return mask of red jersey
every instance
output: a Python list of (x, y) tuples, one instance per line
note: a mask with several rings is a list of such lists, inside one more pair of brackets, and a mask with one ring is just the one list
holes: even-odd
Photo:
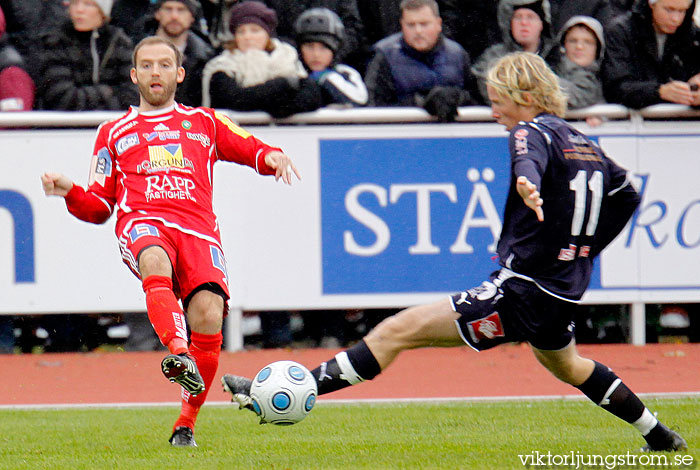
[(202, 238), (219, 240), (218, 224), (212, 207), (213, 191), (213, 166), (219, 159), (253, 167), (259, 174), (274, 174), (275, 170), (267, 166), (264, 157), (271, 151), (280, 149), (268, 146), (235, 124), (226, 116), (210, 108), (192, 108), (177, 104), (172, 107), (148, 113), (140, 113), (134, 106), (120, 118), (103, 123), (98, 129), (92, 160), (89, 185), (86, 191), (76, 184), (66, 197), (68, 211), (82, 220), (95, 223), (104, 223), (117, 206), (117, 236), (137, 220), (152, 219), (159, 220), (166, 225)]

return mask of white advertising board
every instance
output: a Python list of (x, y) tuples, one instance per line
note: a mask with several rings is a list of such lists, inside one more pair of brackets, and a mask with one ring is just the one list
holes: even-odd
[[(497, 124), (249, 127), (256, 136), (285, 150), (295, 160), (303, 178), (289, 187), (255, 174), (251, 169), (220, 162), (215, 169), (215, 209), (219, 217), (231, 284), (232, 306), (245, 310), (398, 307), (426, 301), (476, 285), (496, 268), (491, 259), (507, 185), (508, 161), (505, 133)], [(61, 171), (82, 185), (86, 183), (94, 135), (93, 130), (13, 131), (0, 131), (3, 151), (0, 160), (0, 314), (143, 311), (144, 301), (139, 282), (121, 262), (111, 220), (102, 227), (84, 223), (69, 215), (61, 198), (45, 198), (38, 178), (43, 171)], [(652, 132), (634, 131), (628, 121), (612, 122), (592, 132), (610, 155), (634, 173), (643, 191), (643, 203), (633, 222), (603, 255), (585, 301), (614, 303), (700, 301), (700, 163), (697, 159), (700, 132), (681, 131), (671, 123), (657, 126)]]

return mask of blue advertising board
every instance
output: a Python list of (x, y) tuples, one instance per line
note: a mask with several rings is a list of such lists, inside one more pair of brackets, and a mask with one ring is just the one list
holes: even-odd
[(461, 138), (371, 139), (320, 140), (322, 255), (322, 285), (324, 294), (426, 292), (445, 292), (461, 290), (479, 284), (498, 266), (494, 260), (495, 246), (501, 226), (502, 211), (510, 179), (510, 164), (506, 137)]

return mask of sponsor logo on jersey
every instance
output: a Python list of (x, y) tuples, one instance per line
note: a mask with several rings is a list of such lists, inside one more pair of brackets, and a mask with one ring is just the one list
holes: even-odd
[(184, 158), (181, 144), (167, 144), (163, 145), (148, 146), (149, 156), (149, 160), (143, 162), (137, 166), (138, 173), (149, 173), (161, 171), (180, 170), (184, 170), (189, 171), (195, 169), (191, 160)]
[(147, 185), (145, 192), (145, 197), (148, 202), (161, 199), (170, 200), (188, 200), (196, 202), (196, 199), (192, 193), (195, 189), (195, 183), (190, 178), (166, 174), (162, 175), (153, 175), (145, 177)]
[(170, 130), (164, 123), (160, 123), (154, 127), (154, 130), (157, 131), (166, 131)]
[(573, 159), (587, 161), (602, 162), (601, 156), (597, 153), (596, 149), (591, 146), (587, 143), (584, 145), (573, 145), (573, 148), (567, 148), (563, 149), (563, 153), (565, 158), (569, 160)]
[(111, 155), (106, 147), (102, 147), (93, 158), (92, 169), (89, 180), (89, 184), (96, 182), (102, 186), (106, 183), (106, 178), (112, 176), (112, 160)]
[(218, 120), (228, 127), (230, 131), (239, 136), (245, 139), (251, 136), (251, 134), (234, 124), (229, 117), (215, 110), (215, 116), (217, 120)]
[(201, 143), (204, 148), (209, 147), (211, 143), (209, 136), (203, 133), (193, 133), (187, 132), (186, 135), (188, 139), (196, 141)]
[(590, 256), (590, 251), (591, 247), (587, 245), (584, 245), (579, 248), (573, 244), (569, 244), (569, 248), (561, 248), (558, 258), (561, 261), (572, 261), (576, 258), (577, 248), (578, 250), (578, 257), (582, 258), (586, 258)]
[(493, 339), (499, 337), (504, 337), (505, 335), (500, 316), (498, 312), (495, 312), (482, 319), (475, 320), (467, 323), (468, 330), (473, 341), (476, 343), (486, 339)]
[(114, 133), (113, 138), (117, 138), (125, 132), (133, 127), (139, 123), (135, 120), (132, 120), (123, 126), (118, 130)]
[(171, 131), (170, 129), (166, 131), (156, 131), (149, 133), (144, 133), (142, 134), (148, 143), (152, 141), (157, 137), (160, 141), (171, 140), (176, 140), (180, 138), (180, 131), (178, 130)]
[(574, 134), (569, 134), (568, 137), (568, 141), (573, 144), (584, 145), (589, 145), (589, 142), (582, 136)]
[(125, 151), (134, 146), (140, 143), (138, 135), (139, 134), (133, 133), (125, 136), (118, 140), (116, 144), (116, 150), (118, 155), (122, 155)]
[(517, 155), (523, 155), (528, 153), (527, 143), (528, 129), (521, 128), (514, 132), (515, 144), (514, 142), (515, 151)]

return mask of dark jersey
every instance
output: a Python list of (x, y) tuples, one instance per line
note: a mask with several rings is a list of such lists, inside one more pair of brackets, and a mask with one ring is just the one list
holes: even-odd
[[(511, 180), (505, 208), (503, 227), (497, 250), (500, 264), (518, 274), (532, 279), (540, 288), (553, 295), (574, 301), (581, 298), (590, 281), (594, 258), (619, 234), (639, 204), (640, 198), (627, 176), (627, 172), (610, 160), (596, 144), (563, 120), (552, 115), (541, 114), (531, 122), (521, 122), (510, 131), (509, 145), (511, 160)], [(544, 222), (539, 222), (534, 211), (526, 206), (514, 187), (518, 176), (526, 176), (539, 189), (543, 202)]]

